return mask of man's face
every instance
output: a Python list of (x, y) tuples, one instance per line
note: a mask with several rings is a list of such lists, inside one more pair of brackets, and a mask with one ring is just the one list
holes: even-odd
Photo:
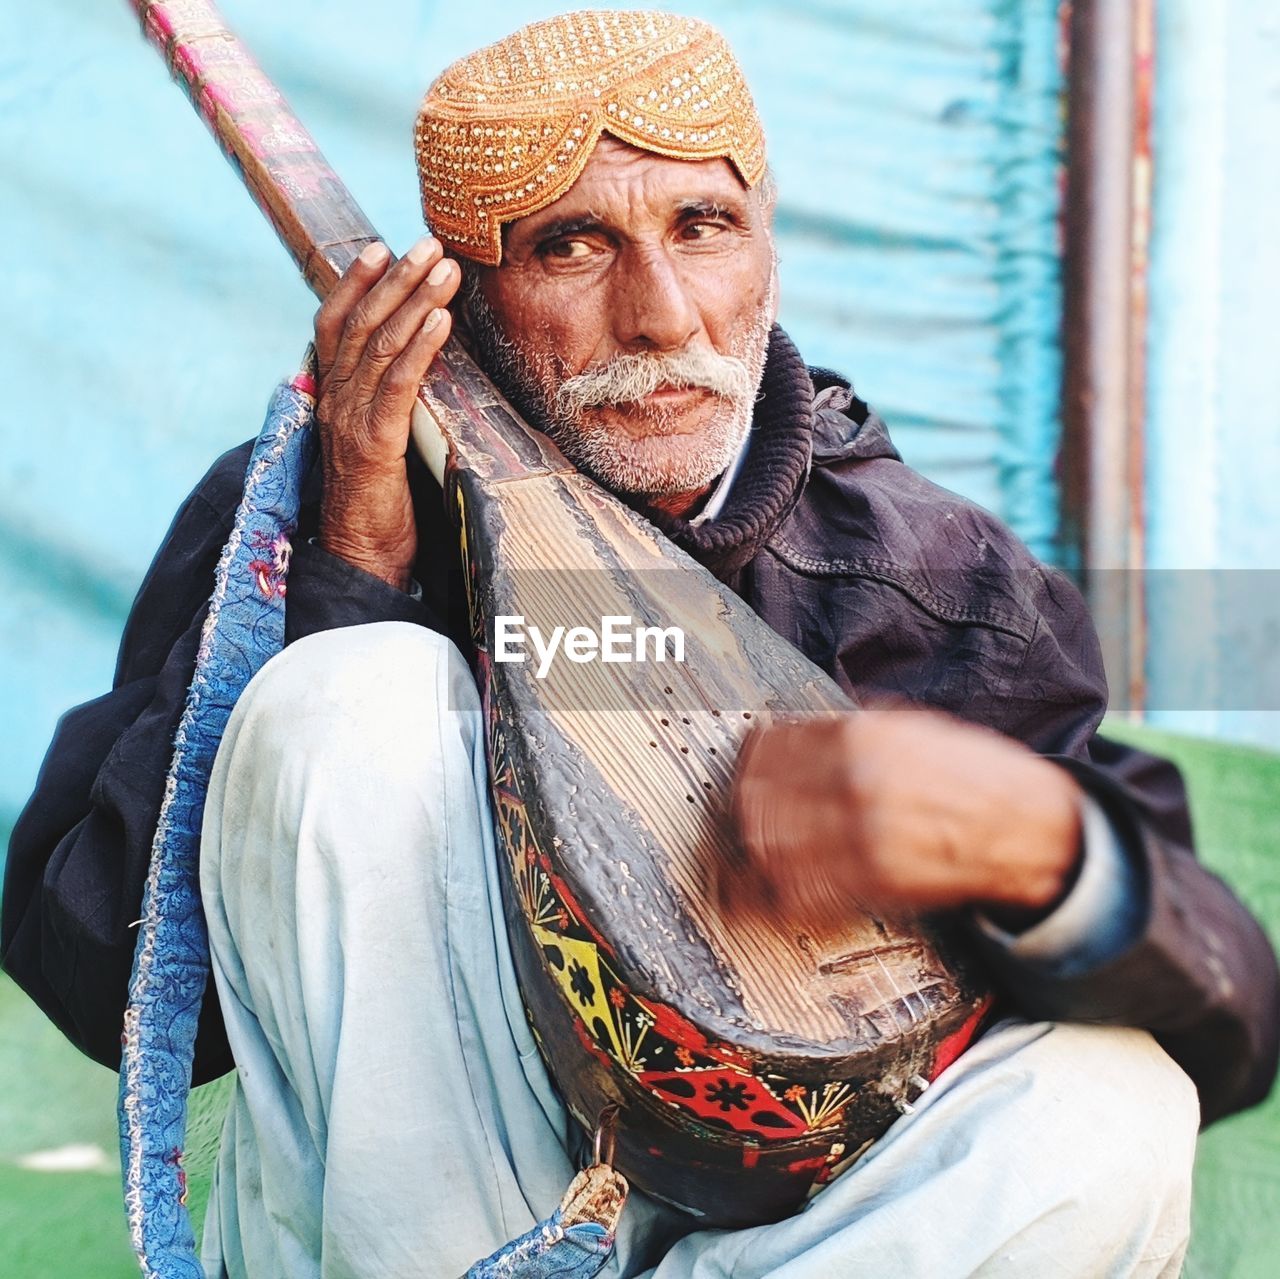
[(573, 187), (556, 203), (509, 226), (501, 267), (478, 269), (470, 290), (468, 316), (481, 361), (511, 400), (552, 436), (574, 464), (613, 491), (653, 496), (697, 493), (729, 464), (749, 427), (775, 310), (773, 246), (767, 213), (758, 190), (747, 190), (725, 160), (690, 162), (654, 155), (604, 137)]

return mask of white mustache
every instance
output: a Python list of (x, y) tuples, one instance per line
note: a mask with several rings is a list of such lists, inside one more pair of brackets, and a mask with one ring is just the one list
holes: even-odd
[(560, 420), (574, 420), (583, 410), (600, 405), (634, 403), (664, 387), (680, 389), (705, 389), (722, 398), (739, 401), (753, 397), (755, 388), (745, 361), (708, 350), (687, 350), (673, 353), (624, 353), (566, 380), (554, 393), (553, 411)]

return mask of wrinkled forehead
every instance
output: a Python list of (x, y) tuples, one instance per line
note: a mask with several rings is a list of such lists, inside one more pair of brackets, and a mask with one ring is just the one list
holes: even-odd
[(428, 90), (417, 119), (415, 141), (424, 216), (436, 235), (454, 252), (492, 266), (502, 261), (503, 227), (547, 208), (567, 195), (582, 178), (605, 135), (651, 155), (677, 161), (723, 160), (746, 188), (758, 184), (766, 171), (763, 129), (739, 65), (722, 36), (703, 21), (650, 11), (581, 11), (534, 24), (450, 66)]

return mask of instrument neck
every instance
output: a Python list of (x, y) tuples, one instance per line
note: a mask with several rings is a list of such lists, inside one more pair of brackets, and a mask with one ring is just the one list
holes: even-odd
[(275, 86), (209, 0), (131, 0), (147, 39), (160, 51), (170, 69), (290, 253), (312, 290), (323, 299), (364, 246), (381, 238)]

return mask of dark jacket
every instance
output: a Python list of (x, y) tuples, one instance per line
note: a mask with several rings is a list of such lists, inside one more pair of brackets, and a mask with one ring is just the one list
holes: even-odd
[[(783, 334), (776, 330), (748, 457), (722, 516), (704, 527), (659, 517), (659, 525), (855, 696), (884, 691), (998, 729), (1059, 762), (1105, 807), (1137, 863), (1145, 901), (1141, 934), (1128, 950), (1096, 972), (1064, 980), (1015, 959), (974, 931), (998, 986), (1024, 1016), (1120, 1023), (1148, 1028), (1197, 1083), (1205, 1122), (1264, 1098), (1276, 1071), (1278, 987), (1274, 954), (1257, 924), (1223, 884), (1195, 862), (1185, 794), (1172, 765), (1094, 737), (1107, 697), (1097, 640), (1079, 595), (1062, 575), (1040, 565), (998, 520), (903, 466), (881, 422), (833, 375), (807, 370)], [(64, 715), (9, 849), (0, 936), (4, 965), (69, 1037), (95, 1060), (118, 1067), (121, 1022), (150, 845), (215, 563), (232, 523), (250, 446), (246, 444), (220, 458), (179, 511), (137, 598), (124, 632), (113, 691)], [(316, 525), (318, 491), (312, 491), (296, 538), (287, 605), (287, 640), (343, 625), (396, 618), (432, 626), (465, 643), (465, 622), (449, 605), (456, 540), (445, 524), (439, 491), (424, 471), (413, 477), (422, 550), (415, 570), (424, 594), (418, 601), (324, 553), (306, 540)], [(197, 1083), (230, 1067), (216, 999), (208, 995), (197, 1047)]]

